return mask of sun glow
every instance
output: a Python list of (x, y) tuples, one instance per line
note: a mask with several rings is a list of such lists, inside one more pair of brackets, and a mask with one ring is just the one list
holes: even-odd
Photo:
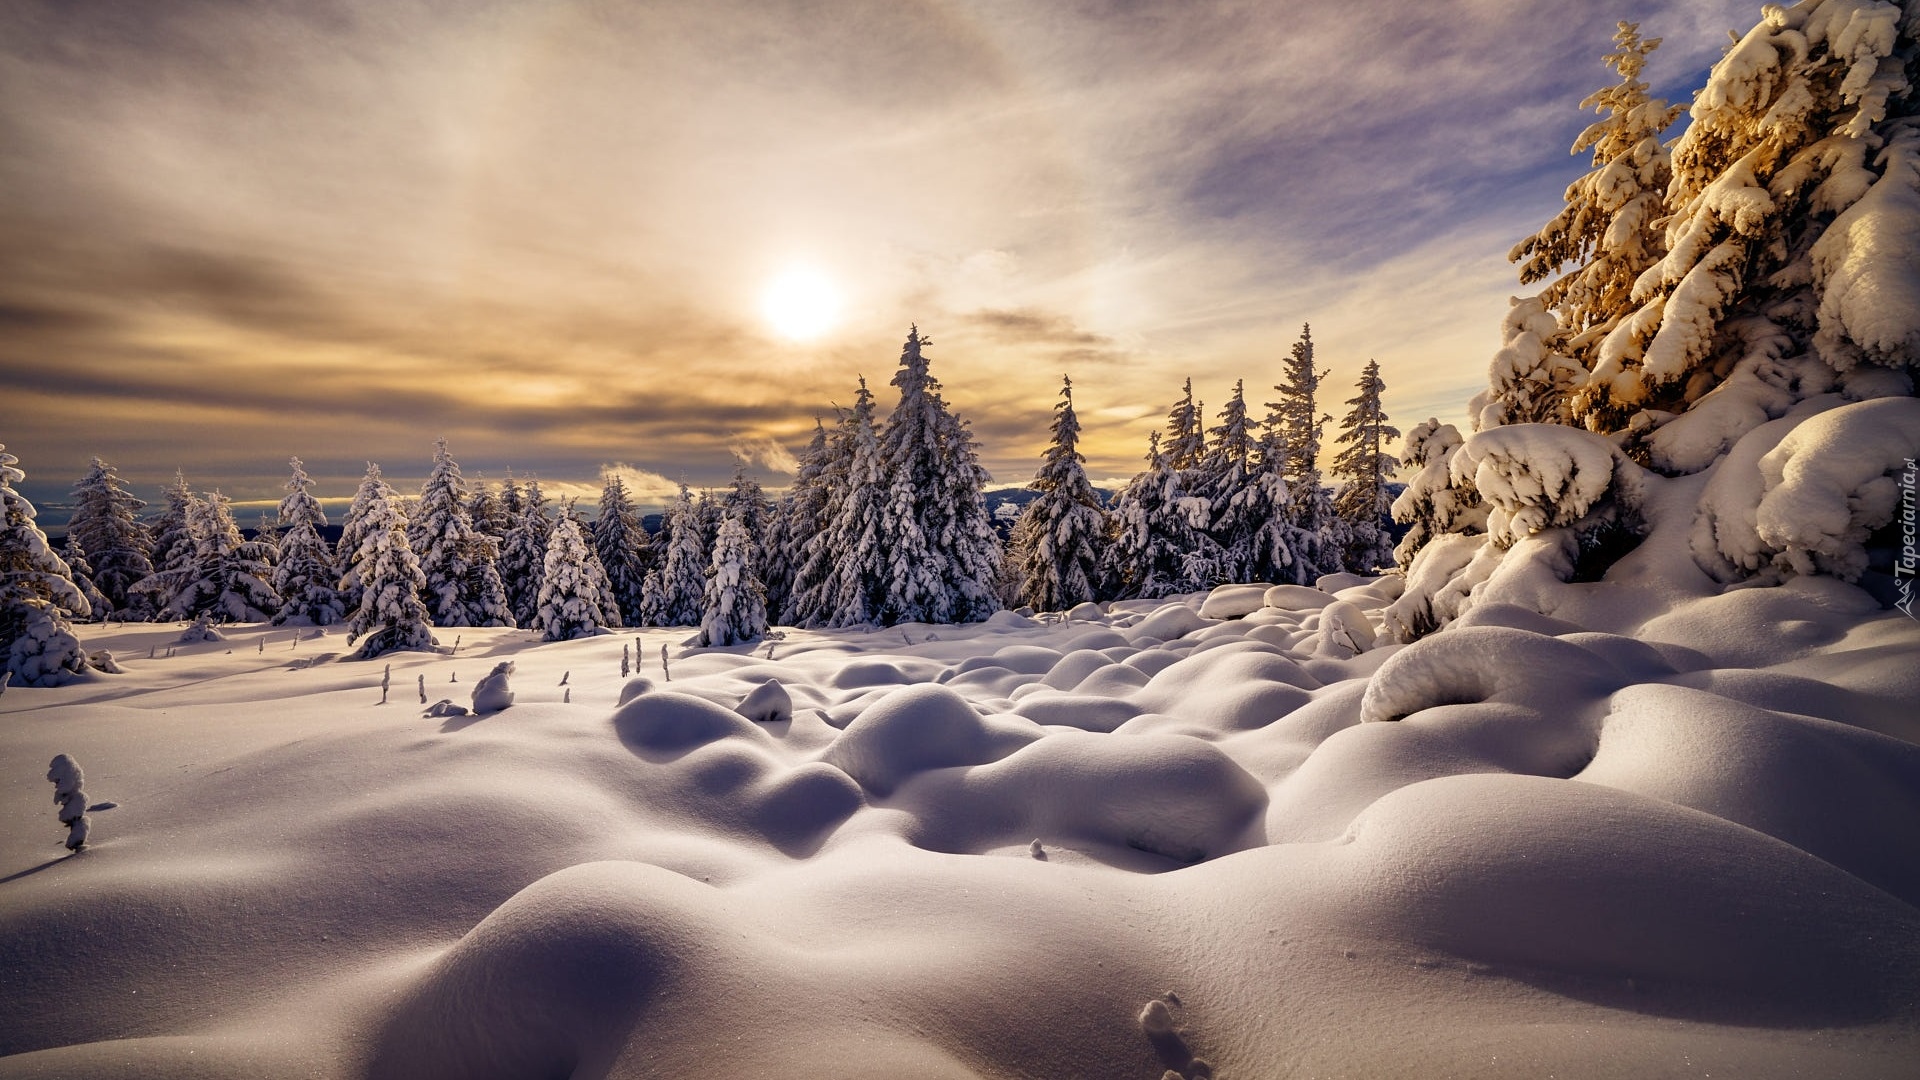
[(818, 338), (836, 324), (841, 312), (841, 298), (839, 292), (825, 275), (812, 267), (796, 266), (786, 270), (768, 284), (761, 294), (761, 312), (773, 329), (788, 339), (802, 341)]

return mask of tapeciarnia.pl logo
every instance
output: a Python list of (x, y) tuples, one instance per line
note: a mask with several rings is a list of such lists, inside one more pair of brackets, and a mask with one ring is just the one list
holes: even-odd
[(1916, 568), (1920, 561), (1920, 550), (1916, 543), (1916, 477), (1920, 472), (1914, 458), (1906, 458), (1900, 479), (1901, 489), (1900, 521), (1901, 547), (1895, 563), (1894, 574), (1898, 597), (1895, 607), (1911, 618), (1919, 618), (1914, 611)]

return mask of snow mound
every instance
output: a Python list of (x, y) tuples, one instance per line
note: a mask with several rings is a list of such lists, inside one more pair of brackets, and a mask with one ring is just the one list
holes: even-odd
[(766, 740), (765, 731), (741, 714), (703, 698), (670, 690), (639, 695), (616, 710), (612, 717), (613, 726), (623, 742), (639, 750), (656, 753), (680, 752), (733, 737), (742, 738), (749, 746)]
[(1163, 605), (1130, 628), (1127, 637), (1130, 641), (1137, 642), (1145, 638), (1152, 638), (1162, 642), (1178, 639), (1211, 625), (1211, 620), (1204, 618), (1187, 605), (1178, 603)]
[[(1716, 594), (1667, 533), (1633, 553), (1680, 561), (1638, 585), (1562, 586), (1548, 615), (1495, 596), (1425, 640), (1335, 658), (1315, 650), (1393, 608), (1377, 582), (1338, 582), (1340, 598), (1212, 622), (1186, 601), (1142, 603), (1104, 618), (1168, 617), (1171, 641), (1096, 622), (940, 627), (936, 642), (856, 629), (791, 632), (775, 658), (715, 653), (673, 659), (673, 682), (617, 675), (625, 642), (595, 637), (541, 645), (524, 631), (464, 628), (463, 655), (401, 654), (394, 680), (443, 685), (476, 655), (517, 665), (513, 723), (381, 709), (365, 674), (236, 649), (141, 661), (176, 631), (134, 624), (98, 634), (130, 661), (125, 676), (0, 697), (0, 751), (38, 771), (65, 749), (126, 795), (105, 842), (78, 859), (57, 858), (43, 784), (6, 810), (34, 827), (1, 833), (0, 1075), (745, 1076), (1263, 1076), (1284, 1059), (1305, 1075), (1536, 1075), (1587, 1068), (1657, 1076), (1682, 1057), (1711, 1072), (1755, 1077), (1904, 1075), (1920, 1030), (1920, 727), (1912, 719), (1920, 625), (1829, 576)], [(791, 719), (757, 723), (741, 707), (779, 686)], [(89, 973), (85, 1008), (64, 992), (76, 970)], [(685, 631), (642, 632), (642, 657)], [(87, 934), (74, 935), (74, 896), (86, 896)], [(1489, 1031), (1503, 1040), (1500, 1066), (1487, 1067)]]
[(1920, 918), (1911, 907), (1812, 855), (1749, 829), (1684, 807), (1599, 786), (1532, 777), (1478, 775), (1443, 778), (1404, 787), (1366, 809), (1346, 836), (1351, 859), (1344, 893), (1363, 907), (1360, 917), (1398, 928), (1414, 942), (1470, 961), (1691, 990), (1722, 1002), (1794, 1002), (1787, 1019), (1801, 1023), (1856, 1021), (1872, 1016), (1909, 978), (1898, 969), (1920, 957)]
[(1317, 610), (1333, 602), (1333, 596), (1318, 589), (1297, 585), (1283, 584), (1269, 587), (1263, 595), (1263, 606), (1286, 611), (1306, 611)]
[(1422, 640), (1391, 656), (1370, 678), (1360, 712), (1362, 722), (1400, 720), (1434, 707), (1483, 702), (1500, 702), (1534, 709), (1559, 711), (1612, 689), (1621, 679), (1609, 665), (1597, 665), (1595, 654), (1559, 639), (1506, 627), (1458, 626)]
[(1238, 619), (1250, 614), (1266, 605), (1264, 596), (1273, 586), (1267, 583), (1220, 585), (1209, 593), (1199, 609), (1200, 617), (1207, 619)]
[(1032, 738), (1019, 730), (990, 726), (964, 698), (945, 686), (919, 685), (893, 690), (860, 713), (828, 750), (822, 759), (855, 779), (865, 790), (884, 797), (912, 775), (926, 770), (985, 763), (1001, 758)]
[(771, 679), (749, 692), (736, 708), (736, 712), (750, 720), (758, 722), (778, 722), (791, 720), (793, 716), (793, 703), (791, 695), (778, 679)]

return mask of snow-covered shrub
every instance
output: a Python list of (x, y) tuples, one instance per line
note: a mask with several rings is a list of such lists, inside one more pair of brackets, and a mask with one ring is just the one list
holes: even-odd
[(1504, 548), (1525, 537), (1551, 527), (1569, 526), (1588, 518), (1609, 492), (1631, 499), (1638, 492), (1640, 471), (1611, 441), (1597, 435), (1560, 425), (1532, 424), (1498, 427), (1475, 433), (1451, 457), (1449, 466), (1452, 487), (1472, 486), (1489, 509), (1486, 528), (1493, 542)]
[(177, 644), (193, 644), (217, 642), (226, 640), (225, 636), (214, 626), (210, 615), (203, 614), (198, 617), (185, 629), (177, 640)]
[(91, 821), (87, 814), (88, 799), (82, 788), (83, 774), (76, 761), (68, 755), (61, 754), (52, 759), (46, 778), (55, 785), (54, 802), (59, 806), (58, 819), (69, 830), (65, 843), (68, 850), (77, 851), (84, 847), (90, 833)]
[(1552, 344), (1560, 334), (1559, 322), (1540, 297), (1514, 297), (1502, 328), (1502, 345), (1489, 366), (1488, 388), (1472, 399), (1468, 407), (1475, 429), (1518, 423), (1562, 422), (1567, 416), (1567, 396), (1583, 382), (1587, 371), (1575, 360), (1556, 351)]
[[(1484, 518), (1456, 520), (1463, 529), (1473, 520), (1485, 521), (1486, 533), (1447, 532), (1434, 537), (1409, 561), (1406, 588), (1382, 613), (1385, 632), (1397, 641), (1411, 641), (1459, 617), (1489, 594), (1503, 590), (1512, 603), (1538, 596), (1546, 583), (1596, 579), (1648, 529), (1642, 513), (1649, 476), (1608, 439), (1577, 429), (1549, 423), (1502, 426), (1478, 432), (1447, 454), (1448, 493), (1472, 490), (1485, 502)], [(1435, 488), (1422, 485), (1433, 465), (1430, 460), (1409, 491), (1421, 490), (1432, 507)], [(1447, 442), (1437, 429), (1426, 434), (1437, 450)]]
[(16, 466), (17, 459), (0, 446), (0, 661), (18, 686), (57, 686), (86, 671), (85, 656), (78, 639), (72, 634), (69, 619), (86, 619), (92, 612), (91, 605), (72, 579), (70, 568), (52, 548), (37, 523), (35, 507), (12, 486), (26, 477)]
[(1841, 405), (1794, 414), (1748, 433), (1725, 458), (1708, 483), (1692, 528), (1691, 543), (1695, 561), (1718, 579), (1729, 582), (1761, 571), (1774, 575), (1825, 573), (1855, 581), (1867, 566), (1865, 543), (1872, 532), (1892, 520), (1901, 499), (1895, 476), (1920, 454), (1920, 400), (1901, 396)]
[(514, 695), (509, 686), (509, 677), (516, 667), (512, 661), (501, 661), (476, 683), (471, 695), (473, 713), (482, 714), (500, 711), (513, 704)]
[(1472, 487), (1454, 487), (1450, 463), (1464, 441), (1456, 428), (1431, 417), (1406, 435), (1400, 459), (1404, 465), (1418, 469), (1390, 509), (1395, 521), (1410, 527), (1394, 551), (1397, 564), (1403, 569), (1409, 566), (1417, 552), (1437, 536), (1448, 533), (1467, 534), (1484, 532), (1487, 511)]
[(1365, 613), (1354, 604), (1344, 601), (1337, 601), (1321, 609), (1315, 647), (1315, 655), (1333, 659), (1347, 659), (1372, 647), (1375, 642), (1376, 634)]

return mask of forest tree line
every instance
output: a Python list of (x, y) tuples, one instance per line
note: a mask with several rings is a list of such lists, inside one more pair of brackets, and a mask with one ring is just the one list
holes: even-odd
[[(968, 424), (946, 403), (916, 327), (910, 330), (892, 381), (899, 399), (883, 420), (863, 378), (849, 407), (817, 425), (788, 490), (775, 500), (740, 466), (726, 490), (696, 494), (683, 484), (654, 532), (647, 529), (622, 476), (609, 473), (593, 518), (571, 501), (554, 506), (535, 479), (469, 483), (443, 439), (436, 443), (432, 470), (416, 497), (402, 497), (370, 463), (334, 540), (301, 460), (293, 458), (284, 500), (249, 539), (220, 491), (196, 493), (178, 472), (151, 516), (110, 465), (98, 458), (78, 484), (64, 551), (56, 551), (33, 522), (33, 507), (10, 486), (24, 475), (6, 458), (7, 563), (19, 563), (7, 633), (38, 657), (63, 620), (195, 620), (345, 627), (364, 655), (433, 646), (432, 627), (528, 627), (555, 641), (616, 627), (698, 626), (700, 645), (756, 641), (772, 623), (820, 628), (978, 621), (1007, 606), (1057, 611), (1088, 601), (1178, 595), (1233, 580), (1310, 583), (1323, 574), (1389, 564), (1390, 439), (1377, 364), (1368, 363), (1337, 436), (1330, 489), (1316, 465), (1331, 417), (1323, 414), (1310, 330), (1302, 329), (1263, 420), (1251, 417), (1240, 382), (1210, 428), (1189, 383), (1150, 442), (1146, 467), (1107, 505), (1085, 473), (1070, 379), (1064, 381), (1035, 492), (1003, 538), (988, 510), (986, 474)], [(32, 615), (60, 616), (29, 633)]]

